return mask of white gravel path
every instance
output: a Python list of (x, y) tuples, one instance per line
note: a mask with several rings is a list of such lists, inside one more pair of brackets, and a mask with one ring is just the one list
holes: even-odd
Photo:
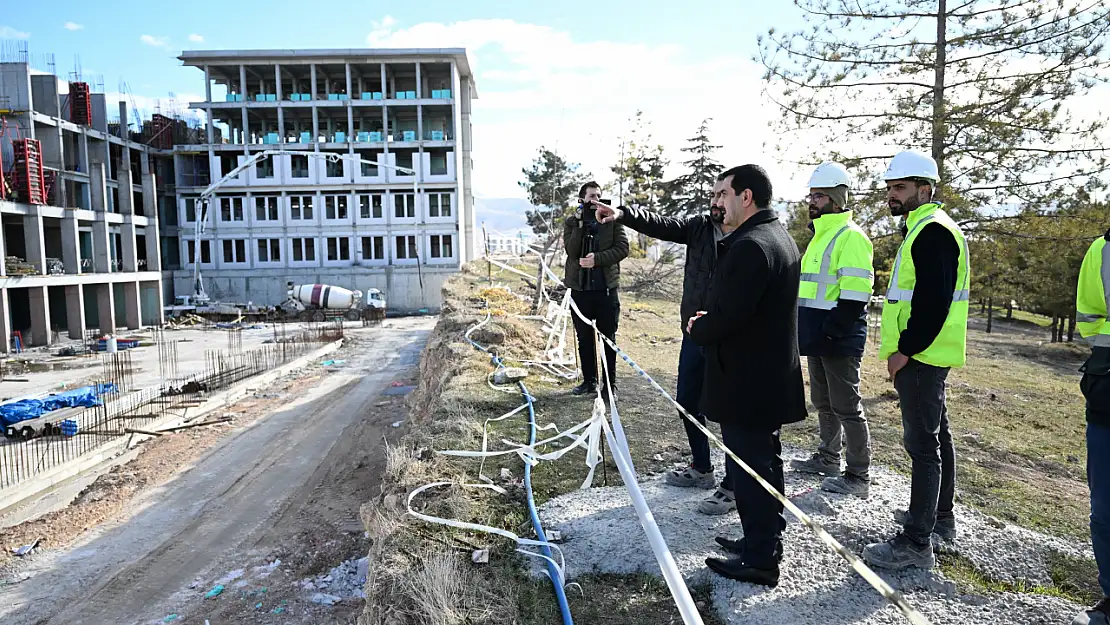
[[(679, 567), (690, 585), (710, 583), (715, 610), (729, 623), (815, 625), (906, 623), (901, 615), (789, 513), (780, 583), (775, 590), (727, 580), (709, 572), (703, 561), (708, 556), (724, 556), (712, 540), (716, 535), (741, 536), (737, 514), (709, 517), (697, 513), (694, 506), (711, 491), (675, 488), (664, 484), (662, 475), (641, 477), (641, 488)], [(623, 485), (572, 492), (547, 502), (540, 510), (545, 528), (561, 531), (569, 579), (588, 573), (660, 572)], [(1082, 607), (1058, 598), (1030, 594), (958, 595), (954, 584), (935, 571), (914, 570), (900, 573), (878, 571), (933, 623), (1067, 624)], [(876, 467), (869, 500), (819, 491), (819, 478), (786, 470), (786, 493), (800, 508), (820, 522), (839, 541), (859, 554), (867, 543), (888, 539), (897, 529), (891, 510), (909, 505), (909, 479)], [(1093, 558), (1089, 545), (1076, 544), (1002, 523), (960, 505), (956, 509), (959, 535), (953, 546), (983, 573), (1000, 580), (1025, 580), (1032, 585), (1051, 583), (1044, 560), (1051, 550)], [(786, 449), (785, 460), (806, 455), (802, 450)], [(720, 455), (713, 464), (723, 466)]]

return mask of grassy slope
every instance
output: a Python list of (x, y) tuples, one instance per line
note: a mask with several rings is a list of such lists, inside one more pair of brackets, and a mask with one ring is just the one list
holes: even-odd
[[(950, 374), (949, 407), (958, 456), (958, 495), (963, 503), (1013, 523), (1072, 538), (1086, 540), (1089, 509), (1086, 486), (1083, 408), (1076, 371), (1085, 353), (1082, 347), (1046, 344), (1047, 332), (1030, 320), (996, 321), (994, 334), (984, 334), (981, 320), (972, 319), (968, 367)], [(663, 471), (687, 452), (682, 426), (670, 405), (620, 361), (622, 416), (639, 472)], [(642, 624), (680, 622), (663, 583), (647, 576), (600, 576), (579, 580), (587, 593), (570, 592), (572, 609), (581, 623), (601, 622), (619, 613), (621, 623)], [(623, 294), (620, 345), (665, 388), (673, 389), (680, 338), (677, 302), (645, 299)], [(451, 394), (461, 418), (471, 424), (431, 438), (433, 448), (479, 449), (481, 421), (519, 406), (519, 396), (492, 391), (482, 382), (489, 360), (475, 351), (463, 357), (462, 373)], [(875, 460), (908, 474), (909, 462), (901, 446), (901, 427), (896, 395), (885, 377), (885, 365), (874, 356), (875, 344), (869, 344), (863, 372), (863, 395), (872, 429)], [(515, 622), (540, 624), (558, 622), (549, 582), (525, 579), (518, 571), (519, 562), (502, 542), (471, 535), (468, 540), (494, 545), (492, 564), (483, 577), (498, 588), (510, 588), (518, 611)], [(589, 401), (568, 397), (569, 386), (535, 372), (527, 383), (537, 402), (537, 423), (568, 426), (588, 417)], [(457, 510), (464, 519), (497, 525), (530, 536), (525, 509), (520, 499), (482, 495), (467, 495), (471, 502)], [(538, 503), (579, 487), (584, 474), (580, 454), (570, 454), (558, 462), (541, 463), (533, 473), (534, 492)], [(1021, 590), (1063, 594), (1086, 604), (1097, 594), (1093, 562), (1060, 560), (1055, 563), (1056, 587)], [(983, 577), (964, 561), (949, 558), (942, 563), (946, 574), (965, 586), (984, 592), (1013, 590)], [(816, 421), (814, 417), (785, 431), (784, 440), (804, 447), (816, 444)], [(523, 420), (511, 420), (494, 425), (490, 439), (527, 440)], [(474, 295), (484, 288), (484, 269), (458, 277), (458, 292)], [(519, 478), (521, 462), (514, 456), (487, 461), (485, 475), (498, 477), (503, 466)], [(478, 463), (454, 459), (435, 470), (463, 471), (473, 482)], [(522, 282), (503, 272), (497, 280), (519, 293), (527, 290)], [(620, 483), (611, 460), (597, 482)], [(456, 540), (438, 528), (420, 531), (441, 541)], [(505, 299), (490, 307), (511, 313), (515, 303)], [(502, 350), (510, 356), (522, 354), (510, 339)]]

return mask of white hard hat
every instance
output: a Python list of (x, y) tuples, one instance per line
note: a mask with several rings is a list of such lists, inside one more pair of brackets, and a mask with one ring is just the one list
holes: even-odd
[(851, 186), (851, 180), (848, 172), (844, 166), (838, 163), (829, 161), (822, 163), (815, 168), (809, 180), (808, 188), (834, 188), (838, 186)]
[(939, 181), (939, 175), (937, 163), (930, 155), (914, 150), (907, 150), (894, 155), (884, 175), (886, 181), (918, 178), (931, 180), (934, 184)]

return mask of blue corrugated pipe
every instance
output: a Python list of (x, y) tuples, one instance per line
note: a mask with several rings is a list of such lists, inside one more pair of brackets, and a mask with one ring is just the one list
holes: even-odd
[[(541, 545), (541, 553), (548, 558), (546, 562), (564, 625), (573, 625), (573, 621), (565, 591), (559, 580), (561, 579), (559, 572), (553, 561), (553, 556), (549, 547)], [(526, 461), (524, 471), (524, 482), (527, 498), (527, 505), (532, 524), (538, 541), (546, 543), (547, 539), (536, 509), (531, 481), (531, 465)], [(535, 413), (533, 399), (523, 382), (518, 382), (520, 389), (528, 404), (529, 422), (529, 445), (534, 445), (536, 438)], [(491, 355), (491, 363), (500, 368), (503, 364), (500, 358), (481, 345), (469, 338), (465, 337), (475, 348)]]

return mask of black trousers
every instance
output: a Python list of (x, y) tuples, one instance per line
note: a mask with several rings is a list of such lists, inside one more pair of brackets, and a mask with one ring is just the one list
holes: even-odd
[[(619, 296), (615, 288), (602, 291), (572, 291), (572, 299), (583, 315), (596, 322), (598, 330), (611, 340), (615, 341), (620, 311)], [(578, 344), (580, 366), (584, 382), (596, 384), (599, 379), (597, 353), (593, 331), (591, 326), (572, 313)], [(616, 376), (616, 352), (605, 344), (605, 358), (610, 376)]]
[[(781, 543), (781, 536), (787, 525), (783, 512), (784, 506), (730, 458), (726, 458), (727, 474), (731, 483), (742, 525), (745, 540), (744, 563), (757, 568), (770, 569), (777, 565), (775, 550)], [(785, 487), (779, 430), (758, 429), (739, 426), (734, 423), (721, 422), (723, 443), (759, 475), (782, 493)]]

